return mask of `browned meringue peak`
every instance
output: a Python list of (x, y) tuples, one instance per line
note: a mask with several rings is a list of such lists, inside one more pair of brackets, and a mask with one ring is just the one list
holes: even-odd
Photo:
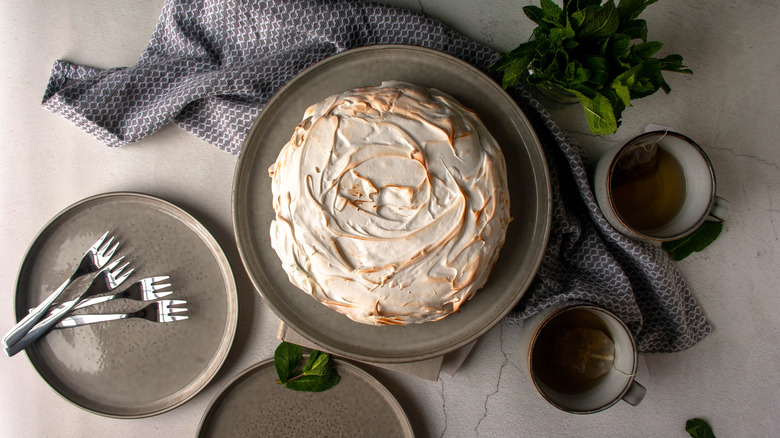
[(269, 170), (276, 216), (271, 226), (271, 241), (291, 282), (324, 304), (358, 322), (370, 324), (409, 324), (438, 320), (455, 311), (485, 283), (501, 247), (510, 218), (505, 162), (499, 146), (476, 115), (442, 92), (400, 82), (385, 82), (381, 86), (360, 88), (329, 97), (308, 108), (293, 135)]

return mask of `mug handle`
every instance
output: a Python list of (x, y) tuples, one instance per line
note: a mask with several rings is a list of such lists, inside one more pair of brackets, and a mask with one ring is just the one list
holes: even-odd
[(646, 393), (646, 388), (642, 385), (636, 381), (632, 381), (632, 383), (627, 392), (623, 395), (622, 399), (628, 403), (633, 406), (637, 406), (641, 402), (644, 397)]
[(719, 196), (715, 196), (715, 201), (707, 219), (708, 221), (715, 222), (724, 222), (727, 218), (729, 214), (730, 210), (730, 204), (726, 199)]

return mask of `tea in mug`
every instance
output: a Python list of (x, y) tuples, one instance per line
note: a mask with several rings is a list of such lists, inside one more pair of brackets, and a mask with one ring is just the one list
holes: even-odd
[(532, 372), (540, 381), (553, 390), (566, 394), (579, 394), (595, 388), (602, 382), (613, 367), (615, 352), (615, 346), (608, 327), (599, 317), (588, 311), (580, 309), (571, 309), (563, 312), (554, 317), (542, 327), (534, 343), (531, 361)]
[(613, 173), (610, 187), (615, 211), (625, 224), (638, 231), (645, 232), (661, 228), (671, 222), (681, 209), (686, 195), (686, 181), (682, 166), (671, 153), (655, 144), (640, 145), (632, 150), (628, 150), (619, 158)]

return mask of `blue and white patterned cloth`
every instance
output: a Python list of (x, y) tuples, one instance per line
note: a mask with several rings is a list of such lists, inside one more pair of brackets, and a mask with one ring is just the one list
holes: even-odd
[[(57, 61), (43, 99), (44, 107), (67, 118), (111, 147), (143, 139), (171, 121), (228, 153), (238, 154), (245, 136), (266, 102), (287, 82), (305, 68), (333, 54), (356, 47), (380, 44), (404, 44), (422, 46), (449, 53), (483, 70), (498, 58), (495, 51), (472, 41), (432, 19), (407, 10), (358, 1), (296, 0), (168, 0), (148, 48), (135, 66), (103, 70)], [(515, 324), (544, 308), (563, 301), (581, 301), (603, 306), (616, 314), (632, 329), (641, 352), (670, 352), (689, 348), (712, 330), (678, 270), (659, 247), (631, 240), (614, 231), (601, 214), (588, 181), (586, 159), (581, 147), (560, 130), (540, 104), (519, 86), (509, 91), (531, 121), (543, 145), (550, 168), (553, 188), (553, 220), (550, 240), (541, 267), (529, 291), (505, 320)]]

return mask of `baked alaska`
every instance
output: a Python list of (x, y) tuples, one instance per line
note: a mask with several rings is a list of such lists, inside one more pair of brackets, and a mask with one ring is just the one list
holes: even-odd
[(270, 170), (275, 217), (270, 229), (271, 243), (292, 283), (321, 302), (357, 322), (374, 325), (422, 323), (439, 320), (456, 311), (484, 285), (505, 239), (506, 229), (511, 219), (505, 162), (499, 146), (475, 113), (463, 107), (452, 97), (437, 90), (394, 81), (375, 87), (363, 87), (328, 97), (308, 108), (289, 142), (285, 145)]

